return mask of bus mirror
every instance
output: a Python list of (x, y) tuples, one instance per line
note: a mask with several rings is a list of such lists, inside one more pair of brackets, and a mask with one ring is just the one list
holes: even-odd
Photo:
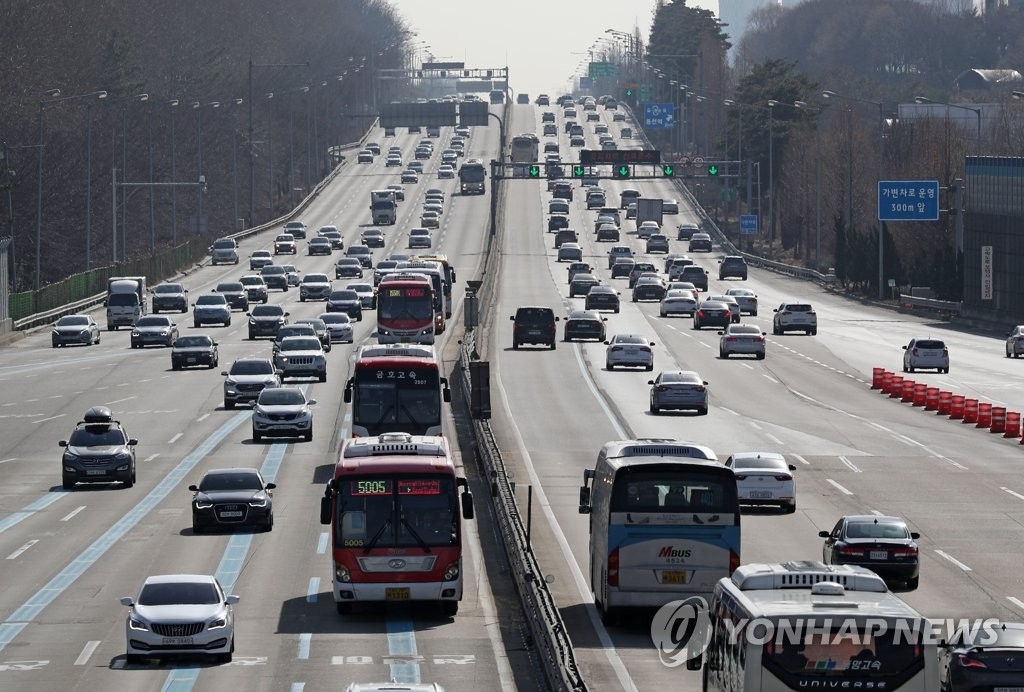
[(451, 393), (449, 385), (447, 378), (440, 378), (440, 382), (442, 387), (442, 398), (444, 402), (451, 402)]
[(352, 392), (353, 384), (351, 378), (346, 384), (344, 391), (343, 396), (344, 403), (351, 403), (352, 399)]
[(580, 488), (579, 499), (579, 513), (584, 514), (589, 514), (591, 511), (591, 492), (589, 487), (583, 486)]
[(463, 519), (470, 520), (474, 518), (474, 510), (472, 493), (468, 491), (464, 491), (461, 495), (462, 511)]
[(698, 656), (692, 659), (688, 659), (686, 662), (686, 669), (692, 671), (696, 671), (701, 669), (702, 663), (702, 656), (698, 655)]
[(331, 522), (331, 513), (333, 497), (326, 497), (321, 498), (320, 515), (320, 523), (324, 525), (329, 525)]

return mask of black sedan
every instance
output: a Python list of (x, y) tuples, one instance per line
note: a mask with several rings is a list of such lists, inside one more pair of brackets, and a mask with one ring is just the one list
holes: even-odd
[(842, 517), (831, 531), (820, 531), (819, 536), (825, 539), (823, 550), (823, 561), (827, 564), (848, 564), (859, 565), (870, 569), (886, 580), (904, 582), (910, 590), (917, 588), (919, 580), (919, 549), (916, 540), (920, 537), (918, 533), (910, 531), (904, 519), (890, 516), (853, 515)]
[(185, 367), (203, 365), (211, 369), (217, 366), (219, 362), (218, 343), (206, 335), (186, 335), (174, 340), (171, 351), (171, 360), (172, 370), (179, 370)]
[(564, 324), (564, 340), (568, 341), (592, 339), (603, 342), (606, 338), (606, 330), (605, 323), (607, 319), (594, 310), (577, 310), (570, 313)]
[(1024, 624), (1004, 622), (990, 628), (980, 628), (976, 631), (961, 628), (952, 636), (947, 644), (939, 648), (939, 656), (941, 689), (951, 692), (970, 692), (974, 690), (1008, 690), (1019, 689), (1024, 679)]
[(632, 302), (637, 302), (647, 300), (654, 300), (661, 301), (664, 297), (666, 290), (665, 286), (659, 278), (655, 277), (639, 277), (633, 288), (632, 295)]
[(131, 345), (132, 349), (141, 348), (153, 344), (171, 347), (179, 334), (176, 324), (168, 316), (158, 315), (145, 316), (138, 319), (131, 333)]
[(277, 486), (273, 483), (266, 483), (256, 468), (227, 468), (208, 471), (198, 485), (188, 486), (193, 493), (192, 510), (193, 533), (214, 529), (231, 529), (248, 526), (261, 528), (269, 532), (273, 526), (273, 503), (271, 491)]
[(356, 291), (348, 289), (332, 291), (327, 300), (326, 312), (339, 312), (348, 314), (351, 319), (358, 320), (362, 320), (362, 300)]
[(720, 301), (709, 300), (705, 300), (698, 305), (697, 309), (693, 314), (693, 329), (701, 329), (706, 326), (714, 326), (723, 329), (727, 328), (732, 322), (732, 313), (728, 304)]
[(552, 232), (570, 227), (569, 226), (569, 221), (568, 216), (561, 214), (552, 214), (548, 220), (548, 231)]
[(592, 287), (586, 295), (585, 302), (585, 310), (609, 310), (615, 313), (619, 313), (620, 305), (619, 293), (610, 286), (604, 285), (597, 285)]

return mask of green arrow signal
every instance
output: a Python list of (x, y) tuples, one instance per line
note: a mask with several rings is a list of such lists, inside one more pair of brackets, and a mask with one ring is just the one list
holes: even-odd
[(584, 170), (583, 166), (573, 166), (572, 172), (574, 177), (582, 177), (584, 174)]
[(662, 167), (663, 175), (667, 177), (672, 177), (674, 174), (674, 167), (671, 165), (665, 165)]
[(708, 167), (708, 175), (713, 176), (717, 176), (719, 171), (718, 167), (713, 164)]
[(534, 178), (539, 177), (540, 173), (540, 169), (538, 165), (533, 165), (529, 167), (529, 176)]
[(625, 178), (629, 176), (630, 168), (626, 165), (620, 165), (617, 169), (617, 175), (621, 178)]

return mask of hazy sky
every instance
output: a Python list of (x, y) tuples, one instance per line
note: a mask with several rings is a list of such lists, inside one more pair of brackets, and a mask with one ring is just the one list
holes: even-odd
[[(509, 67), (509, 87), (516, 92), (527, 92), (532, 98), (539, 92), (554, 96), (564, 92), (578, 65), (589, 61), (588, 49), (599, 38), (607, 37), (605, 30), (609, 28), (628, 33), (638, 27), (645, 41), (649, 35), (656, 0), (390, 0), (416, 34), (414, 41), (427, 44), (419, 50), (431, 53), (437, 61), (462, 61), (469, 68)], [(692, 6), (717, 6), (717, 0), (697, 0)]]

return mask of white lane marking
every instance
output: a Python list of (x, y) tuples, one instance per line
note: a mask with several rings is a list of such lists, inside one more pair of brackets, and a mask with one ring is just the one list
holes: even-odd
[(769, 375), (762, 373), (762, 377), (763, 377), (767, 379), (773, 383), (778, 384), (778, 380), (774, 378)]
[(826, 478), (826, 482), (827, 482), (846, 495), (850, 496), (854, 495), (854, 493), (832, 479)]
[(65, 416), (65, 414), (59, 414), (57, 415), (32, 421), (31, 420), (32, 424), (36, 424), (53, 420), (60, 418)]
[(739, 416), (738, 412), (735, 411), (729, 408), (723, 407), (718, 407), (718, 410), (735, 416)]
[(6, 557), (7, 560), (13, 560), (15, 559), (39, 542), (39, 539), (32, 539)]
[(309, 657), (312, 633), (300, 633), (299, 640), (297, 658), (300, 659), (308, 659)]
[(799, 454), (798, 454), (793, 453), (789, 455), (791, 456), (802, 464), (805, 465), (810, 465), (810, 462), (809, 462)]
[(304, 688), (305, 684), (304, 682), (293, 682), (290, 688), (290, 692), (304, 692)]
[(93, 653), (100, 643), (100, 640), (93, 640), (87, 642), (82, 651), (74, 663), (74, 665), (85, 665)]
[(861, 473), (862, 471), (851, 461), (845, 456), (839, 456), (838, 459), (855, 473)]
[(878, 511), (878, 510), (873, 509), (869, 511), (876, 516), (884, 516), (882, 512)]
[(201, 422), (207, 418), (212, 414), (208, 413), (207, 413), (203, 415), (196, 419), (197, 422)]
[(1024, 500), (1024, 495), (1016, 492), (1006, 487), (1001, 486), (1000, 489), (1009, 494), (1021, 500)]
[(13, 461), (14, 461), (18, 458), (8, 458), (6, 459), (0, 460), (0, 463), (7, 463)]
[(1008, 600), (1019, 608), (1019, 609), (1024, 610), (1024, 601), (1020, 600), (1020, 599), (1013, 596), (1007, 596), (1007, 600)]
[(184, 435), (180, 432), (176, 434), (166, 443), (169, 445), (173, 444)]
[(80, 506), (75, 509), (62, 518), (61, 517), (60, 521), (65, 522), (69, 521), (86, 508), (86, 506)]
[[(108, 402), (104, 405), (110, 406), (132, 400), (138, 398), (135, 396), (131, 396), (118, 400)], [(127, 383), (119, 384), (118, 386), (128, 385), (133, 384), (129, 382)]]
[(763, 430), (762, 426), (761, 426), (755, 421), (749, 421), (748, 425), (752, 428), (758, 430)]
[(329, 536), (329, 532), (322, 532), (319, 537), (316, 551), (319, 555), (325, 554), (328, 544)]
[(742, 367), (753, 370), (753, 366), (752, 366), (748, 363), (743, 362), (742, 364), (741, 362)]
[(765, 433), (765, 436), (773, 442), (778, 445), (783, 445), (783, 441), (776, 436), (771, 433)]
[(958, 567), (965, 572), (972, 571), (970, 567), (956, 559), (947, 553), (941, 550), (936, 549), (935, 553), (944, 558)]
[(318, 599), (318, 595), (320, 583), (320, 577), (312, 577), (310, 579), (307, 591), (306, 599), (308, 603), (315, 603)]

